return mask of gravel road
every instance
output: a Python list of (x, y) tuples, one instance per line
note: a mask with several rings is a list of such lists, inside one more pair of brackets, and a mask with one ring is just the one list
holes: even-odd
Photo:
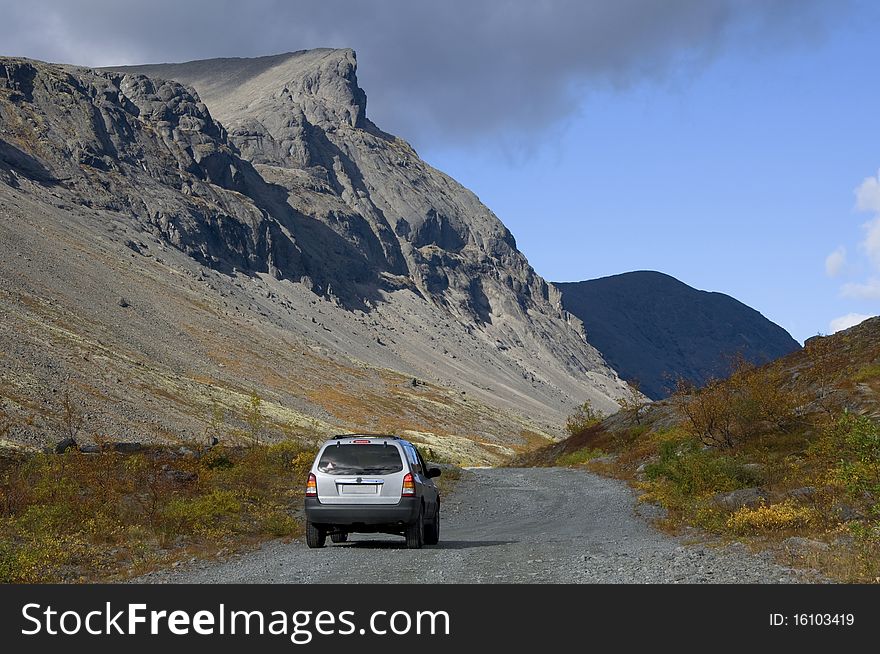
[(440, 545), (419, 550), (405, 550), (402, 537), (357, 534), (347, 543), (310, 551), (302, 542), (272, 542), (253, 552), (220, 561), (199, 562), (147, 575), (139, 581), (195, 583), (264, 582), (290, 583), (463, 582), (492, 583), (520, 582), (549, 583), (792, 583), (810, 581), (808, 574), (778, 565), (767, 555), (752, 555), (740, 544), (723, 547), (690, 544), (652, 529), (644, 508), (638, 509), (633, 491), (620, 481), (601, 477), (583, 470), (559, 468), (494, 469), (468, 469), (444, 503)]

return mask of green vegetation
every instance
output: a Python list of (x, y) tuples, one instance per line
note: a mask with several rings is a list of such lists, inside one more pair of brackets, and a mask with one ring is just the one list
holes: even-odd
[(659, 458), (657, 462), (646, 465), (645, 472), (648, 479), (659, 482), (667, 482), (681, 495), (691, 497), (699, 497), (723, 491), (729, 491), (756, 485), (761, 481), (754, 472), (746, 468), (732, 456), (710, 449), (706, 449), (697, 441), (691, 438), (683, 440), (661, 440), (659, 444)]
[[(712, 380), (701, 390), (681, 383), (671, 399), (639, 409), (635, 395), (622, 403), (622, 413), (613, 421), (597, 422), (595, 414), (585, 410), (568, 420), (570, 439), (522, 457), (522, 463), (560, 465), (584, 463), (597, 472), (627, 479), (641, 492), (641, 499), (663, 505), (668, 513), (657, 525), (673, 531), (690, 524), (722, 539), (738, 540), (778, 552), (786, 562), (813, 566), (828, 575), (845, 581), (880, 582), (880, 423), (874, 418), (880, 373), (878, 340), (873, 333), (860, 336), (852, 333), (810, 341), (804, 351), (760, 369), (737, 361), (728, 380)], [(804, 539), (789, 548), (786, 540), (794, 536)], [(860, 407), (866, 416), (847, 410), (848, 406)], [(593, 460), (605, 452), (601, 465)]]
[(588, 448), (584, 448), (561, 456), (556, 461), (557, 465), (564, 466), (579, 465), (587, 463), (603, 455), (603, 451), (599, 449)]
[(300, 500), (314, 452), (290, 440), (274, 444), (232, 448), (219, 446), (203, 452), (154, 448), (128, 455), (106, 449), (98, 453), (37, 454), (20, 461), (6, 462), (0, 472), (0, 582), (39, 582), (80, 581), (113, 578), (144, 572), (157, 565), (184, 557), (240, 548), (268, 537), (294, 537), (302, 530), (293, 512)]
[(864, 367), (858, 370), (852, 377), (852, 381), (856, 383), (863, 383), (875, 380), (880, 379), (880, 364), (872, 364)]
[(580, 406), (568, 417), (566, 425), (566, 430), (568, 434), (573, 436), (599, 424), (604, 417), (600, 412), (593, 408), (589, 400)]

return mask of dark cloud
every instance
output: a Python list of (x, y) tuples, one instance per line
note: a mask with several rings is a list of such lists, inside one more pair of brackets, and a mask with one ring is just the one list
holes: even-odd
[(514, 143), (536, 139), (580, 108), (585, 87), (625, 86), (647, 79), (660, 78), (683, 65), (695, 70), (729, 47), (766, 49), (806, 43), (820, 36), (843, 3), (818, 0), (457, 0), (290, 1), (160, 0), (134, 4), (115, 0), (31, 0), (25, 3), (0, 0), (0, 53), (95, 66), (116, 64), (177, 61), (222, 56), (253, 56), (316, 47), (353, 47), (358, 51), (361, 82), (369, 96), (368, 114), (384, 128), (407, 137), (417, 145), (470, 142), (495, 137)]

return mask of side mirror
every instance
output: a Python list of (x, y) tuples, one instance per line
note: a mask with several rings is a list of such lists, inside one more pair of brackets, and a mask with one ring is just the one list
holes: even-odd
[(436, 467), (428, 468), (426, 474), (427, 478), (435, 478), (441, 476), (441, 469)]

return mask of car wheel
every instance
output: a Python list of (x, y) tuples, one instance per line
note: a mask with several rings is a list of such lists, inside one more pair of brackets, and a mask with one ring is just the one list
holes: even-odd
[(406, 545), (408, 549), (418, 549), (422, 547), (424, 543), (424, 507), (421, 506), (417, 519), (406, 527), (405, 533), (406, 541)]
[(326, 540), (326, 532), (321, 528), (314, 525), (310, 522), (307, 522), (306, 529), (306, 542), (309, 548), (320, 548), (324, 547)]
[(332, 543), (343, 543), (347, 541), (348, 535), (347, 533), (334, 533), (330, 535)]
[(438, 506), (431, 521), (425, 525), (425, 530), (424, 543), (430, 545), (435, 545), (439, 542), (440, 532), (440, 508)]

